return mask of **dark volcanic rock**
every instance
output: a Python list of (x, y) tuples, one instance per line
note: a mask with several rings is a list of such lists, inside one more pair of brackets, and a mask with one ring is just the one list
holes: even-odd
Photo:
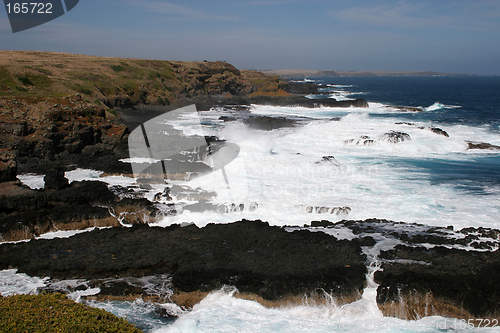
[(25, 238), (49, 231), (56, 227), (63, 230), (72, 229), (79, 229), (79, 227), (91, 226), (99, 220), (111, 218), (107, 208), (103, 208), (99, 206), (114, 206), (115, 197), (105, 183), (93, 181), (85, 181), (83, 182), (73, 182), (70, 186), (56, 191), (32, 190), (13, 184), (0, 195), (0, 234), (5, 239), (15, 240)]
[(439, 128), (437, 128), (432, 126), (428, 128), (434, 133), (442, 135), (446, 137), (449, 137), (449, 134), (445, 131)]
[(389, 132), (384, 134), (379, 138), (382, 140), (384, 140), (393, 143), (397, 143), (409, 140), (411, 140), (411, 138), (409, 134), (401, 132), (395, 131), (391, 131)]
[(289, 81), (287, 82), (281, 83), (281, 85), (282, 89), (289, 93), (300, 94), (315, 94), (319, 93), (317, 84), (312, 82), (295, 82)]
[(297, 122), (294, 120), (283, 117), (256, 116), (254, 117), (248, 117), (242, 121), (250, 127), (255, 129), (266, 130), (272, 130), (281, 128), (286, 127), (293, 127)]
[(65, 177), (64, 170), (61, 168), (56, 168), (48, 171), (44, 178), (45, 186), (46, 189), (54, 189), (56, 190), (64, 188), (69, 186), (69, 181)]
[(143, 289), (137, 286), (131, 285), (125, 281), (119, 280), (117, 281), (107, 281), (99, 286), (100, 290), (99, 295), (123, 296), (131, 295), (143, 294)]
[(473, 315), (479, 317), (490, 315), (494, 310), (499, 308), (500, 300), (500, 292), (495, 277), (500, 274), (500, 251), (490, 252), (477, 252), (445, 248), (440, 246), (429, 249), (421, 247), (416, 248), (400, 245), (393, 250), (382, 252), (381, 257), (385, 259), (401, 259), (414, 261), (414, 264), (404, 264), (395, 262), (383, 265), (383, 271), (376, 272), (375, 279), (379, 284), (377, 300), (379, 304), (399, 300), (400, 295), (407, 295), (415, 292), (424, 295), (430, 292), (435, 297), (450, 301), (458, 306), (463, 305), (463, 308)]
[(2, 149), (0, 152), (0, 182), (7, 182), (16, 180), (17, 172), (17, 163), (15, 159), (15, 154), (11, 151)]
[(493, 145), (489, 143), (475, 143), (468, 141), (468, 149), (479, 149), (496, 150), (500, 150), (500, 146)]
[(223, 98), (219, 99), (209, 98), (198, 99), (195, 101), (198, 111), (207, 111), (214, 107), (223, 107), (227, 105), (240, 106), (238, 107), (247, 106), (253, 104), (292, 107), (304, 107), (308, 108), (327, 107), (368, 107), (367, 101), (363, 99), (348, 100), (342, 101), (337, 101), (331, 98), (315, 99), (310, 99), (304, 96), (292, 95), (288, 96), (278, 96), (274, 97), (268, 96), (257, 96), (239, 97)]
[(357, 140), (353, 139), (346, 140), (345, 143), (348, 144), (352, 144), (369, 146), (369, 145), (373, 145), (375, 142), (373, 139), (368, 136), (364, 135), (361, 135)]
[(180, 291), (208, 291), (226, 284), (235, 286), (242, 292), (253, 292), (267, 299), (276, 299), (288, 294), (298, 295), (321, 288), (336, 295), (346, 295), (360, 291), (363, 287), (366, 271), (364, 263), (366, 258), (361, 252), (359, 245), (337, 239), (323, 233), (304, 231), (288, 232), (278, 227), (271, 227), (265, 222), (244, 220), (233, 224), (209, 225), (201, 229), (193, 225), (182, 227), (176, 225), (165, 228), (139, 226), (98, 230), (77, 235), (67, 239), (40, 240), (24, 243), (0, 245), (0, 269), (14, 267), (33, 276), (48, 276), (60, 278), (103, 278), (117, 275), (126, 276), (141, 276), (160, 273), (173, 275), (173, 285)]

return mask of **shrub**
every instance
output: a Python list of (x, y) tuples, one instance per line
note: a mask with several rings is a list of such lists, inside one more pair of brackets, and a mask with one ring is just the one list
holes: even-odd
[(5, 332), (108, 332), (129, 332), (140, 333), (141, 331), (137, 328), (123, 319), (101, 309), (92, 308), (72, 301), (62, 294), (43, 294), (41, 295), (17, 295), (4, 298), (0, 296), (0, 331)]

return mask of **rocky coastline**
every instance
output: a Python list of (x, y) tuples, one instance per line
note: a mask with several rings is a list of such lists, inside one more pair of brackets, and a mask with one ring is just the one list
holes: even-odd
[[(451, 228), (434, 228), (391, 221), (370, 219), (363, 221), (316, 221), (306, 228), (270, 226), (267, 222), (243, 220), (229, 224), (210, 224), (200, 229), (193, 224), (154, 227), (140, 224), (129, 227), (118, 227), (99, 229), (70, 237), (48, 240), (41, 239), (0, 245), (0, 269), (15, 268), (32, 276), (47, 276), (53, 279), (81, 279), (90, 281), (91, 286), (100, 288), (101, 292), (93, 297), (106, 299), (151, 298), (145, 290), (131, 282), (125, 282), (124, 277), (168, 276), (173, 292), (165, 297), (188, 310), (209, 292), (228, 286), (235, 286), (243, 298), (256, 300), (267, 306), (283, 306), (294, 302), (299, 304), (306, 297), (312, 301), (322, 302), (325, 293), (335, 298), (339, 303), (352, 302), (360, 298), (366, 283), (367, 268), (372, 258), (366, 255), (383, 238), (401, 243), (393, 249), (381, 251), (376, 260), (381, 266), (374, 279), (378, 283), (377, 302), (384, 315), (413, 320), (424, 316), (439, 315), (463, 319), (478, 318), (498, 318), (498, 306), (500, 295), (494, 277), (500, 268), (500, 253), (498, 249), (500, 230), (480, 228), (469, 228), (455, 231)], [(347, 241), (322, 232), (346, 227), (359, 237)]]
[[(500, 271), (500, 230), (471, 228), (456, 231), (451, 228), (434, 228), (384, 220), (344, 221), (338, 222), (316, 221), (302, 228), (270, 226), (266, 221), (240, 221), (223, 225), (209, 224), (202, 229), (190, 224), (162, 228), (147, 225), (163, 215), (151, 201), (122, 194), (130, 189), (110, 186), (98, 181), (67, 182), (63, 172), (81, 168), (90, 168), (110, 174), (133, 174), (130, 165), (119, 160), (129, 157), (127, 142), (131, 130), (156, 115), (194, 103), (200, 111), (216, 108), (228, 108), (245, 111), (253, 104), (304, 107), (368, 107), (366, 100), (307, 99), (304, 95), (317, 92), (317, 85), (293, 83), (254, 71), (241, 71), (224, 62), (166, 62), (131, 59), (104, 58), (46, 53), (1, 51), (0, 82), (0, 241), (0, 269), (15, 268), (32, 276), (46, 276), (56, 279), (85, 279), (101, 289), (101, 297), (150, 297), (142, 288), (119, 278), (153, 275), (167, 275), (174, 291), (169, 300), (189, 309), (209, 292), (228, 285), (237, 287), (242, 297), (256, 300), (268, 306), (278, 306), (313, 295), (319, 302), (326, 292), (341, 303), (358, 301), (366, 284), (367, 266), (376, 259), (382, 266), (374, 275), (378, 284), (377, 303), (385, 315), (409, 319), (430, 315), (452, 316), (458, 318), (499, 318), (500, 294), (494, 278)], [(245, 117), (241, 120), (251, 127), (268, 130), (296, 125), (298, 121), (281, 117)], [(16, 176), (27, 173), (45, 174), (45, 189), (33, 190), (22, 184)], [(37, 239), (44, 233), (59, 230), (80, 230), (96, 228), (69, 238)], [(372, 259), (366, 254), (381, 241), (380, 235), (398, 244), (395, 248), (381, 251)], [(356, 236), (348, 241), (320, 231), (348, 228)], [(390, 132), (385, 139), (394, 143), (410, 139), (407, 133)], [(469, 142), (468, 149), (500, 149), (492, 144)], [(366, 136), (350, 143), (368, 145), (372, 140)], [(442, 129), (430, 128), (435, 134), (448, 136)], [(23, 61), (24, 67), (16, 66), (15, 59)], [(146, 189), (151, 186), (146, 183), (137, 186)]]

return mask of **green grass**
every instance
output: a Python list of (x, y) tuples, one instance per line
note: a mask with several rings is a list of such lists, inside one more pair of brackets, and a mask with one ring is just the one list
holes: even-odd
[(10, 73), (4, 66), (0, 66), (0, 91), (26, 91), (26, 89), (20, 87), (15, 81), (13, 77)]
[(66, 332), (70, 333), (87, 332), (129, 332), (140, 333), (141, 331), (125, 320), (103, 310), (89, 307), (75, 302), (69, 299), (64, 294), (46, 294), (42, 295), (17, 295), (9, 297), (0, 297), (0, 332)]
[(127, 70), (131, 66), (128, 63), (124, 62), (120, 62), (120, 65), (111, 65), (110, 68), (114, 71), (119, 72)]
[(52, 81), (47, 75), (43, 74), (34, 74), (30, 72), (24, 72), (16, 75), (17, 78), (23, 85), (28, 86), (34, 86), (40, 88), (47, 88), (51, 86), (53, 82)]

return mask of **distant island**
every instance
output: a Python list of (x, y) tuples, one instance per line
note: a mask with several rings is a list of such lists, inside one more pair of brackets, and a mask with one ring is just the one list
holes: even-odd
[(282, 77), (327, 77), (325, 76), (334, 77), (350, 77), (387, 76), (475, 76), (475, 74), (443, 73), (432, 71), (344, 71), (322, 70), (284, 69), (283, 69), (281, 70), (262, 70), (262, 72), (267, 74), (278, 75)]

